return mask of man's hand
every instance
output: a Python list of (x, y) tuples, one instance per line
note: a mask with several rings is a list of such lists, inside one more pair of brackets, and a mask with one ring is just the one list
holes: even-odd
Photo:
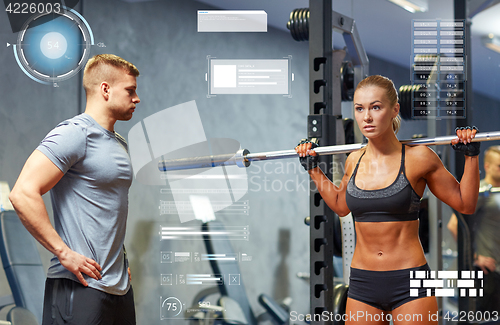
[(496, 264), (495, 259), (481, 255), (477, 255), (477, 258), (475, 262), (475, 265), (482, 269), (485, 274), (487, 274), (496, 270)]
[(67, 269), (74, 274), (77, 278), (84, 286), (88, 286), (88, 284), (84, 278), (83, 274), (87, 275), (96, 280), (102, 279), (100, 272), (102, 269), (100, 265), (95, 261), (67, 248), (68, 249), (57, 256), (61, 264)]
[(128, 267), (128, 272), (129, 280), (131, 283), (132, 279), (131, 274), (130, 267)]

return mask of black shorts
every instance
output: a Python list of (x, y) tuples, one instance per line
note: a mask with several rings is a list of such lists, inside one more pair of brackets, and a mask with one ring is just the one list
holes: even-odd
[(384, 271), (374, 271), (351, 268), (349, 289), (348, 294), (349, 298), (360, 301), (381, 310), (387, 311), (391, 311), (400, 306), (408, 302), (427, 296), (427, 289), (421, 287), (418, 290), (418, 296), (410, 296), (410, 271), (430, 271), (430, 267), (426, 264), (418, 267), (398, 270)]
[(114, 295), (84, 286), (80, 283), (67, 279), (48, 279), (46, 281), (43, 312), (43, 320), (42, 325), (120, 325), (136, 325), (134, 300), (132, 286), (124, 296)]

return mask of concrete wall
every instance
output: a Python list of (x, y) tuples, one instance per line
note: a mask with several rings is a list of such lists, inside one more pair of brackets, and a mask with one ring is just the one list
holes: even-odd
[[(195, 99), (207, 138), (234, 138), (252, 152), (291, 149), (306, 135), (306, 117), (308, 113), (308, 44), (295, 42), (288, 33), (270, 28), (267, 33), (196, 33), (196, 10), (208, 8), (193, 1), (154, 1), (133, 4), (115, 0), (105, 1), (85, 0), (83, 14), (92, 28), (97, 42), (104, 42), (106, 48), (92, 47), (92, 54), (114, 53), (132, 62), (139, 68), (138, 91), (141, 101), (131, 121), (118, 123), (115, 130), (126, 137), (131, 127), (145, 118), (169, 107)], [(252, 262), (240, 262), (241, 276), (254, 311), (263, 311), (256, 301), (259, 293), (266, 293), (278, 299), (293, 297), (292, 310), (306, 314), (309, 309), (309, 285), (296, 277), (296, 272), (309, 272), (309, 230), (302, 221), (308, 214), (308, 177), (296, 160), (252, 164), (248, 169), (249, 191), (243, 199), (249, 202), (249, 216), (217, 214), (218, 218), (228, 226), (248, 225), (250, 230), (249, 241), (232, 241), (234, 251), (252, 255)], [(168, 195), (160, 194), (161, 187), (145, 185), (135, 181), (130, 190), (129, 220), (126, 242), (132, 272), (138, 324), (164, 324), (160, 319), (160, 298), (175, 296), (189, 308), (194, 296), (202, 287), (181, 285), (161, 286), (160, 274), (184, 275), (194, 273), (212, 273), (208, 262), (161, 264), (160, 251), (184, 251), (206, 253), (202, 241), (160, 241), (160, 226), (200, 226), (199, 220), (181, 224), (176, 216), (159, 215), (160, 200), (172, 200)], [(11, 48), (0, 46), (1, 71), (0, 91), (2, 100), (0, 107), (0, 178), (13, 186), (26, 159), (46, 133), (60, 121), (78, 114), (79, 100), (84, 107), (84, 99), (79, 97), (79, 82), (76, 77), (61, 83), (58, 89), (33, 82), (22, 73), (15, 62)], [(222, 95), (207, 99), (207, 85), (204, 79), (207, 68), (207, 55), (220, 58), (249, 59), (279, 58), (292, 55), (292, 67), (295, 78), (292, 88), (292, 98), (275, 95)], [(370, 73), (386, 75), (394, 80), (397, 87), (410, 81), (408, 69), (371, 57)], [(417, 133), (426, 133), (426, 123), (421, 121), (404, 121), (399, 137), (408, 138)], [(16, 42), (5, 17), (0, 16), (0, 38)], [(476, 95), (485, 110), (498, 115), (498, 102)], [(4, 274), (0, 272), (0, 295), (9, 294), (9, 289)], [(481, 130), (488, 130), (489, 120), (481, 116), (474, 116)], [(41, 248), (42, 259), (47, 267), (51, 255)]]

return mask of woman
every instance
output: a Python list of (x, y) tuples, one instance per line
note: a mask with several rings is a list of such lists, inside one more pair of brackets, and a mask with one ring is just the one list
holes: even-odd
[(323, 199), (333, 211), (342, 217), (351, 212), (356, 223), (357, 242), (351, 266), (351, 272), (346, 314), (366, 315), (362, 319), (348, 318), (345, 324), (388, 324), (391, 318), (395, 325), (406, 324), (436, 324), (437, 303), (435, 297), (427, 297), (426, 290), (420, 290), (418, 297), (410, 296), (409, 279), (410, 271), (429, 270), (418, 235), (418, 213), (420, 200), (427, 185), (436, 197), (457, 211), (468, 214), (474, 212), (478, 197), (479, 179), (478, 156), (480, 143), (470, 143), (477, 129), (457, 130), (457, 139), (453, 140), (454, 149), (466, 152), (464, 173), (460, 183), (446, 170), (438, 156), (426, 146), (403, 146), (396, 137), (400, 123), (397, 93), (392, 81), (382, 76), (370, 76), (360, 82), (354, 95), (355, 118), (362, 133), (368, 140), (367, 146), (349, 155), (346, 161), (346, 172), (338, 187), (329, 181), (317, 165), (317, 156), (310, 142), (299, 144), (296, 148), (302, 163), (315, 183)]

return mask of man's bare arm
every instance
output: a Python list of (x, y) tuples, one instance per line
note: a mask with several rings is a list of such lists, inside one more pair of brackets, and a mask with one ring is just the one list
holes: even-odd
[(97, 280), (101, 278), (100, 272), (101, 268), (99, 264), (93, 260), (71, 250), (63, 241), (57, 233), (51, 223), (43, 200), (42, 195), (49, 191), (65, 175), (44, 154), (37, 150), (35, 150), (26, 162), (13, 189), (9, 197), (22, 223), (27, 229), (44, 247), (55, 255), (63, 266), (75, 275), (82, 284), (86, 286), (88, 285), (83, 276), (82, 273), (87, 275)]

